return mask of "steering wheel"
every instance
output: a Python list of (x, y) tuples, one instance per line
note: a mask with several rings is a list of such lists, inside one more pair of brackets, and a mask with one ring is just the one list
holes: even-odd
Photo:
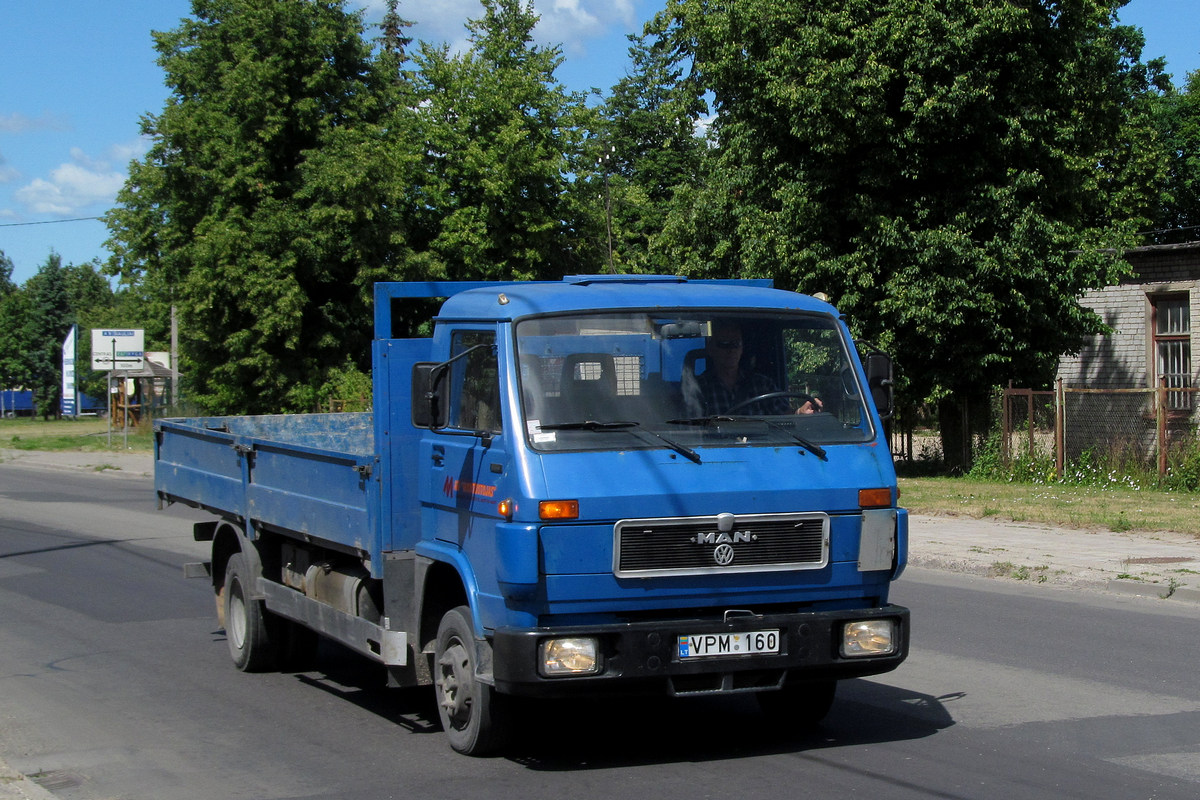
[(811, 404), (815, 412), (820, 410), (819, 401), (813, 396), (803, 392), (785, 391), (775, 391), (761, 394), (736, 403), (724, 413), (733, 413), (738, 410), (758, 402), (778, 398), (797, 398), (803, 401), (799, 405), (807, 402)]

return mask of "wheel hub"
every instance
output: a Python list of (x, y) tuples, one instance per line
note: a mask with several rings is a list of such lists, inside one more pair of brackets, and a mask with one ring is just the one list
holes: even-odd
[(439, 661), (440, 670), (439, 683), (442, 698), (441, 703), (450, 719), (458, 725), (469, 720), (471, 707), (471, 686), (474, 678), (470, 673), (470, 665), (466, 650), (461, 643), (456, 642), (447, 649)]

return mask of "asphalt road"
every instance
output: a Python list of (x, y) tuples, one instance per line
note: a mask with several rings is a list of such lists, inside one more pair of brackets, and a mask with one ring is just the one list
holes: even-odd
[(148, 478), (47, 470), (0, 462), (0, 758), (62, 798), (105, 800), (228, 798), (688, 798), (1056, 798), (1188, 798), (1200, 797), (1200, 684), (1195, 665), (1200, 626), (1195, 606), (911, 569), (893, 595), (913, 611), (914, 636), (911, 659), (894, 674), (844, 683), (826, 724), (817, 732), (799, 735), (767, 730), (753, 703), (743, 699), (528, 705), (519, 732), (502, 758), (469, 759), (448, 750), (428, 691), (383, 690), (376, 668), (332, 647), (323, 649), (316, 668), (305, 673), (248, 675), (233, 670), (205, 581), (183, 579), (180, 564), (205, 557), (204, 547), (190, 540), (190, 520), (201, 516), (187, 509), (155, 510)]

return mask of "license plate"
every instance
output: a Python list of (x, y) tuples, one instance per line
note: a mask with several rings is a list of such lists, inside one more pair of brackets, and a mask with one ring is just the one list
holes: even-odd
[(678, 640), (678, 654), (681, 659), (723, 656), (731, 656), (761, 654), (776, 654), (780, 652), (780, 630), (763, 630), (737, 633), (714, 633), (690, 635), (679, 635)]

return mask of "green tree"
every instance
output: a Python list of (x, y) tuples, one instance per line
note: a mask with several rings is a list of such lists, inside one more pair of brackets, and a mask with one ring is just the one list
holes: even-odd
[[(697, 68), (716, 100), (715, 147), (699, 188), (672, 212), (670, 235), (676, 252), (694, 273), (772, 276), (784, 287), (826, 292), (853, 319), (859, 335), (893, 351), (901, 366), (909, 399), (939, 402), (944, 435), (953, 436), (968, 405), (1008, 379), (1031, 385), (1047, 381), (1060, 354), (1077, 350), (1083, 336), (1104, 330), (1099, 318), (1077, 302), (1084, 290), (1110, 284), (1123, 269), (1107, 252), (1130, 244), (1138, 222), (1117, 216), (1116, 189), (1143, 210), (1153, 206), (1132, 177), (1156, 168), (1120, 157), (1137, 99), (1152, 90), (1153, 73), (1139, 63), (1141, 36), (1114, 23), (1121, 0), (998, 2), (991, 0), (832, 0), (819, 4), (758, 0), (718, 6), (701, 0), (676, 0), (672, 6), (692, 40)], [(965, 442), (944, 441), (951, 464), (969, 461)]]
[(422, 182), (412, 188), (415, 212), (411, 234), (412, 249), (421, 255), (421, 266), (431, 278), (480, 278), (527, 279), (558, 277), (581, 267), (575, 211), (570, 200), (570, 178), (580, 168), (581, 136), (591, 115), (580, 95), (568, 92), (553, 75), (562, 60), (558, 48), (533, 45), (531, 32), (538, 19), (531, 6), (518, 0), (483, 0), (484, 16), (468, 22), (469, 50), (452, 56), (448, 47), (423, 44), (415, 60), (420, 69), (421, 111), (418, 122), (424, 157)]
[(616, 272), (676, 271), (676, 264), (656, 246), (677, 188), (693, 186), (699, 172), (706, 145), (697, 128), (708, 109), (700, 88), (690, 71), (689, 54), (681, 42), (679, 25), (669, 15), (661, 14), (647, 24), (641, 36), (630, 36), (630, 69), (601, 107), (602, 123), (595, 141), (600, 174), (591, 179), (597, 195), (602, 193), (608, 209), (605, 236), (611, 223)]
[(1158, 231), (1157, 241), (1169, 243), (1196, 239), (1200, 234), (1200, 69), (1189, 74), (1182, 90), (1168, 92), (1158, 99), (1155, 110), (1157, 129), (1170, 167), (1163, 181), (1162, 209), (1155, 219), (1155, 227)]
[(13, 262), (0, 250), (0, 390), (17, 388), (26, 380), (24, 362), (22, 356), (25, 350), (21, 335), (25, 314), (25, 296), (12, 280)]
[(154, 139), (147, 156), (133, 165), (117, 206), (107, 217), (115, 257), (109, 268), (128, 285), (141, 287), (154, 304), (149, 310), (164, 328), (171, 304), (178, 305), (185, 370), (194, 401), (213, 411), (250, 412), (311, 409), (326, 370), (341, 364), (349, 351), (362, 349), (370, 327), (355, 264), (337, 251), (337, 235), (313, 236), (313, 224), (329, 224), (315, 204), (325, 200), (321, 193), (307, 191), (306, 177), (316, 168), (328, 175), (330, 166), (313, 167), (312, 157), (372, 110), (374, 73), (359, 14), (346, 12), (343, 0), (192, 0), (192, 16), (172, 31), (155, 34), (156, 51), (173, 94), (160, 114), (144, 118), (143, 131)]
[(341, 303), (340, 323), (345, 331), (345, 356), (361, 370), (370, 370), (370, 340), (374, 282), (382, 280), (422, 279), (425, 267), (409, 241), (413, 215), (420, 200), (415, 191), (422, 183), (423, 152), (416, 123), (420, 102), (414, 82), (414, 69), (407, 50), (412, 41), (405, 31), (413, 24), (399, 16), (397, 0), (390, 0), (381, 27), (377, 53), (370, 65), (369, 93), (360, 98), (359, 118), (354, 125), (339, 126), (327, 134), (320, 149), (309, 154), (303, 168), (302, 185), (298, 192), (306, 217), (304, 237), (314, 251), (324, 253), (324, 260), (331, 273), (352, 276), (354, 296)]
[(60, 255), (52, 251), (46, 261), (23, 287), (28, 296), (22, 322), (21, 337), (23, 344), (24, 370), (34, 397), (35, 411), (45, 418), (60, 416), (62, 344), (74, 320), (68, 288), (67, 269), (63, 267)]
[(4, 297), (15, 291), (17, 287), (12, 280), (12, 275), (14, 266), (10, 258), (0, 249), (0, 297)]
[(97, 260), (79, 265), (68, 265), (63, 268), (63, 276), (69, 304), (76, 322), (81, 316), (94, 312), (105, 312), (113, 306), (115, 299), (114, 293)]

